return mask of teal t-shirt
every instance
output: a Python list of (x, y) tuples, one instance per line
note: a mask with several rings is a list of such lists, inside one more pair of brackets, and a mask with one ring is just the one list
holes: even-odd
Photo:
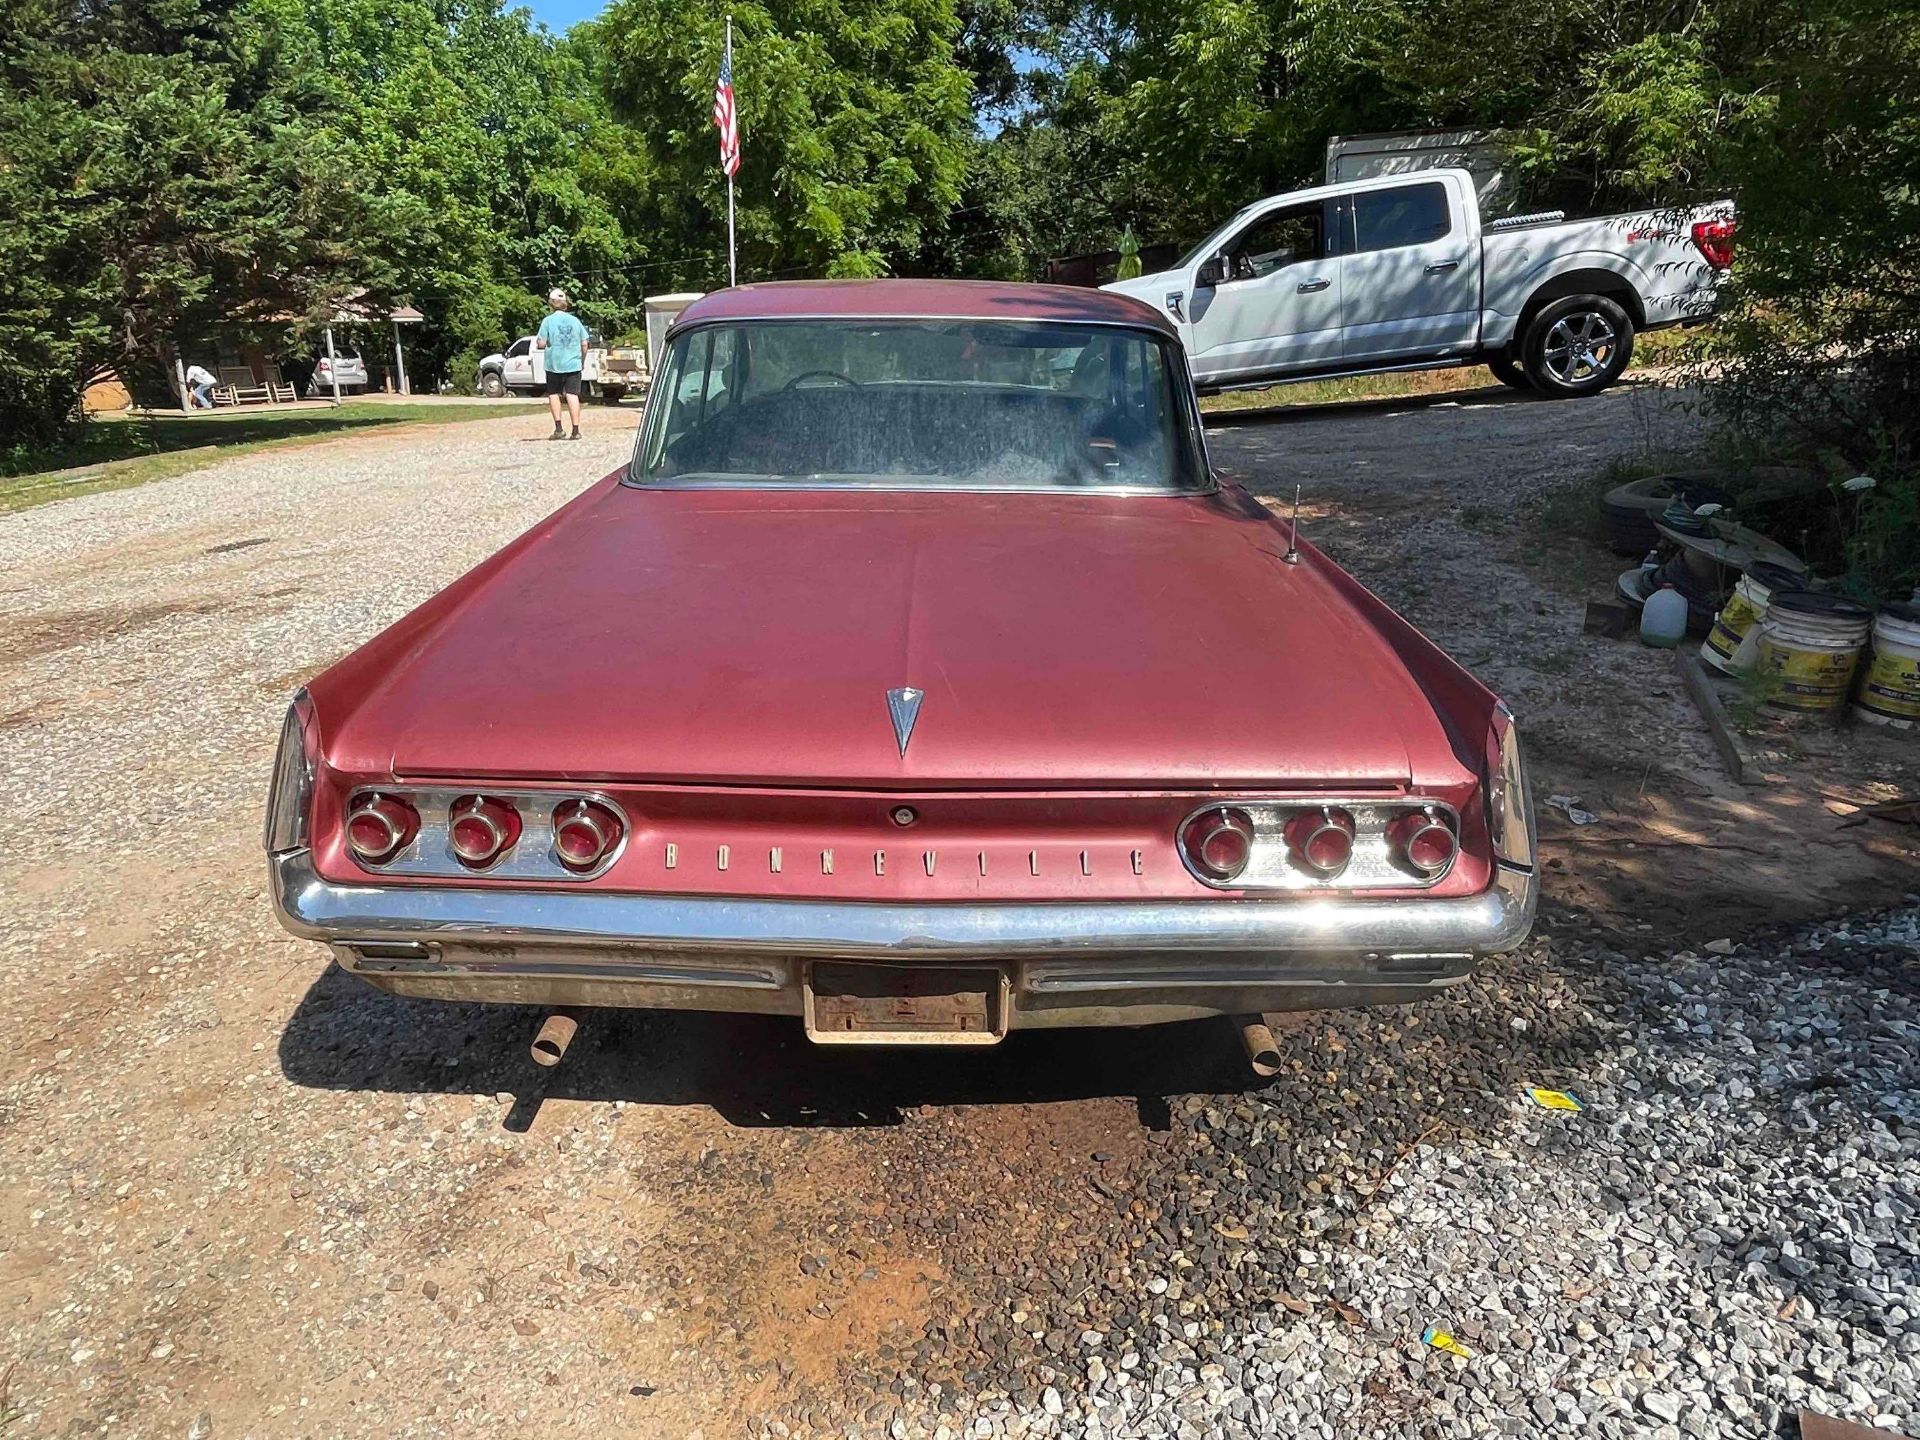
[(565, 311), (553, 311), (542, 321), (537, 335), (545, 343), (544, 368), (549, 371), (564, 373), (581, 371), (583, 364), (583, 353), (586, 337), (585, 328), (575, 316)]

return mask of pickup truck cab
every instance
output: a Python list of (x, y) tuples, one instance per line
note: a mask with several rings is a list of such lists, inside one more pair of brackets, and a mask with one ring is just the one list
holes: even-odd
[(1316, 187), (1264, 199), (1240, 211), (1170, 269), (1103, 287), (1144, 300), (1169, 317), (1182, 335), (1197, 386), (1203, 393), (1350, 374), (1486, 363), (1503, 382), (1550, 396), (1583, 396), (1606, 388), (1626, 369), (1636, 332), (1704, 319), (1712, 312), (1718, 283), (1733, 259), (1733, 209), (1730, 202), (1569, 221), (1554, 213), (1483, 223), (1472, 178), (1465, 170), (1440, 169)]

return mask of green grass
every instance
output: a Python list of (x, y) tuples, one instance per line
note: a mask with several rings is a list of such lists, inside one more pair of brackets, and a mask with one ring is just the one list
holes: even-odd
[(1239, 390), (1203, 397), (1199, 405), (1208, 414), (1239, 411), (1300, 407), (1389, 399), (1422, 397), (1499, 386), (1485, 367), (1474, 366), (1426, 371), (1398, 372), (1289, 384), (1254, 390)]
[(71, 496), (130, 487), (185, 473), (236, 455), (361, 432), (494, 418), (525, 412), (538, 402), (503, 401), (450, 404), (362, 401), (339, 406), (223, 411), (193, 415), (153, 414), (93, 418), (74, 440), (53, 448), (0, 454), (0, 514)]

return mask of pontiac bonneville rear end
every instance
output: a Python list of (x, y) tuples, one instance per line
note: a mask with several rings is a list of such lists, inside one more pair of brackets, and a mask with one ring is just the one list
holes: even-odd
[(1495, 697), (1248, 494), (1213, 477), (1179, 340), (1162, 316), (1126, 297), (1043, 287), (902, 281), (747, 286), (688, 307), (670, 336), (633, 460), (311, 683), (288, 714), (266, 824), (276, 906), (293, 933), (327, 941), (344, 968), (395, 994), (555, 1006), (643, 1006), (791, 1014), (822, 1043), (991, 1043), (1013, 1028), (1115, 1024), (1422, 998), (1527, 934), (1537, 894), (1526, 786), (1513, 722)]

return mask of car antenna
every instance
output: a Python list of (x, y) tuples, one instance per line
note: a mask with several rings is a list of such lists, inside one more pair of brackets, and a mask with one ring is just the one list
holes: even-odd
[(1288, 550), (1281, 558), (1285, 564), (1298, 564), (1300, 559), (1297, 547), (1297, 525), (1301, 491), (1301, 486), (1296, 484), (1296, 493), (1290, 525)]

